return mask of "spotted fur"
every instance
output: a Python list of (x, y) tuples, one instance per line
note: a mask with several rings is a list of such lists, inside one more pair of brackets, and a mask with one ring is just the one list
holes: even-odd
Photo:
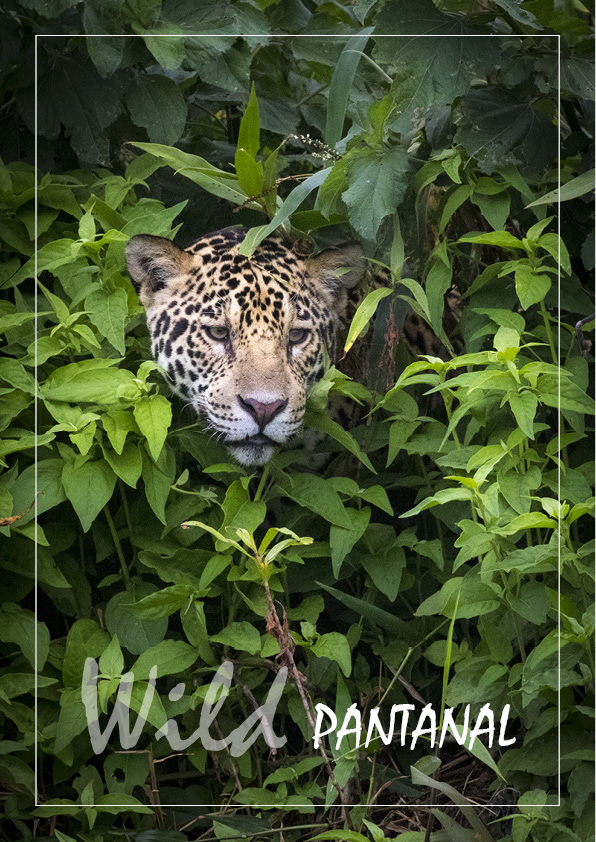
[(301, 432), (307, 390), (323, 373), (326, 359), (334, 359), (336, 334), (346, 317), (349, 291), (357, 285), (365, 273), (365, 262), (357, 246), (327, 251), (310, 260), (297, 254), (290, 244), (277, 235), (265, 239), (250, 259), (237, 252), (247, 230), (235, 227), (203, 236), (184, 252), (167, 239), (141, 234), (130, 239), (126, 251), (128, 269), (146, 311), (154, 358), (169, 374), (174, 390), (194, 407), (214, 432), (218, 433), (240, 463), (259, 466), (269, 460), (276, 447)]

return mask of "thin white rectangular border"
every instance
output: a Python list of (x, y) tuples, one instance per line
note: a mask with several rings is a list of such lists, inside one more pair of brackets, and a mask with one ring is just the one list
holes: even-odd
[[(465, 37), (484, 38), (542, 38), (557, 39), (557, 121), (558, 137), (557, 186), (558, 191), (557, 206), (558, 259), (557, 274), (557, 328), (558, 386), (557, 437), (561, 436), (561, 412), (560, 407), (561, 385), (561, 326), (560, 321), (561, 299), (560, 241), (561, 225), (560, 216), (561, 158), (561, 36), (557, 34), (525, 34), (431, 35), (427, 34), (381, 35), (372, 32), (369, 37), (380, 38), (416, 38), (425, 37), (436, 38)], [(100, 34), (96, 35), (76, 34), (36, 34), (34, 53), (34, 169), (35, 173), (34, 196), (34, 268), (36, 284), (38, 273), (38, 180), (38, 55), (37, 44), (39, 38), (111, 38), (115, 37), (142, 38), (144, 34)], [(38, 606), (38, 550), (36, 540), (34, 546), (34, 583), (35, 644), (34, 651), (35, 685), (34, 708), (35, 746), (34, 757), (35, 807), (44, 806), (47, 802), (39, 803), (37, 780), (38, 761), (37, 628)], [(38, 419), (38, 406), (37, 385), (38, 381), (37, 336), (38, 298), (36, 293), (34, 302), (35, 328), (34, 376), (36, 385), (34, 403), (34, 524), (37, 531), (38, 451), (37, 439)], [(561, 648), (559, 644), (557, 659), (557, 665), (559, 681), (557, 691), (557, 740), (558, 760), (557, 783), (557, 803), (531, 806), (546, 807), (561, 807), (561, 688), (560, 684)], [(268, 33), (247, 35), (232, 33), (237, 38), (333, 38), (337, 40), (348, 40), (359, 33), (355, 32), (350, 35), (334, 34), (321, 35), (275, 34)], [(561, 625), (561, 519), (559, 510), (558, 517), (557, 610), (557, 632), (560, 643)], [(208, 38), (230, 37), (231, 34), (211, 34), (207, 35), (186, 33), (182, 35), (154, 34), (150, 37), (179, 38), (201, 37)], [(445, 806), (444, 804), (404, 805), (384, 805), (374, 804), (373, 808), (428, 809)], [(163, 804), (161, 808), (190, 807), (215, 807), (221, 809), (222, 804)], [(558, 501), (561, 496), (561, 467), (559, 459), (557, 466)], [(273, 806), (256, 804), (246, 805), (238, 804), (238, 808), (258, 809)], [(491, 804), (486, 806), (491, 808), (512, 807), (516, 805)], [(361, 804), (334, 805), (329, 806), (359, 807), (366, 806)], [(94, 807), (103, 805), (85, 804), (76, 804), (81, 807)], [(131, 807), (127, 805), (111, 804), (112, 807)], [(286, 805), (289, 808), (313, 805)], [(50, 805), (57, 808), (72, 805)], [(155, 810), (154, 805), (143, 805)]]

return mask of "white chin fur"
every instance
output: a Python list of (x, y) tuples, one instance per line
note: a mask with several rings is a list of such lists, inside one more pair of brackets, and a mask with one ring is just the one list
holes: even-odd
[(267, 445), (227, 445), (235, 458), (240, 464), (250, 466), (259, 466), (263, 465), (271, 459), (275, 451), (275, 447)]

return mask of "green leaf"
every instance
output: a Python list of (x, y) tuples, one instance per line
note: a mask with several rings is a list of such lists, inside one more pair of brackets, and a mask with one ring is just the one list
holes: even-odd
[(404, 634), (405, 623), (396, 616), (366, 601), (345, 593), (337, 589), (317, 581), (315, 584), (320, 587), (333, 596), (348, 608), (356, 613), (357, 618), (361, 616), (373, 623), (390, 632), (398, 634)]
[(405, 554), (402, 547), (395, 546), (383, 553), (379, 552), (372, 555), (366, 555), (361, 558), (363, 566), (380, 592), (386, 595), (391, 602), (395, 601), (406, 564)]
[[(200, 157), (163, 144), (132, 142), (131, 144), (158, 158), (171, 167), (177, 172), (193, 181), (207, 191), (215, 195), (237, 204), (245, 204), (248, 197), (245, 192), (240, 189), (238, 182), (234, 175), (219, 169)], [(145, 233), (142, 231), (127, 231), (127, 233)]]
[(427, 509), (450, 502), (458, 500), (471, 500), (471, 492), (465, 488), (451, 488), (449, 489), (443, 489), (438, 491), (433, 495), (424, 499), (417, 505), (400, 516), (401, 517), (412, 517)]
[(496, 246), (509, 249), (519, 249), (524, 250), (524, 246), (521, 240), (506, 231), (491, 231), (493, 232), (467, 234), (460, 238), (458, 242), (462, 242), (477, 243)]
[(348, 451), (358, 458), (372, 473), (376, 473), (374, 468), (367, 455), (363, 453), (354, 437), (339, 424), (332, 419), (324, 412), (320, 412), (306, 411), (304, 422), (307, 428), (313, 427), (328, 435), (332, 438), (337, 441)]
[(342, 830), (325, 831), (311, 838), (313, 839), (330, 840), (338, 840), (338, 842), (368, 842), (367, 837), (360, 833), (353, 831), (341, 829)]
[(443, 316), (445, 309), (445, 300), (444, 296), (451, 286), (453, 270), (451, 264), (447, 265), (441, 259), (435, 259), (427, 274), (425, 285), (425, 289), (428, 305), (428, 310), (430, 318), (430, 324), (434, 332), (448, 348), (452, 347), (443, 328)]
[(128, 442), (124, 446), (120, 454), (107, 447), (102, 444), (102, 451), (108, 463), (116, 475), (132, 488), (136, 488), (138, 480), (142, 472), (142, 456), (138, 444)]
[(298, 209), (307, 196), (324, 182), (331, 170), (327, 169), (316, 172), (300, 183), (289, 195), (278, 210), (271, 222), (267, 225), (250, 229), (238, 250), (239, 254), (251, 257), (258, 245), (268, 236), (285, 223), (293, 212)]
[[(81, 159), (94, 164), (107, 164), (109, 160), (109, 141), (104, 129), (117, 118), (120, 108), (120, 92), (116, 85), (99, 77), (88, 60), (76, 58), (75, 54), (65, 55), (61, 54), (53, 66), (51, 84), (52, 104), (60, 121), (65, 127), (75, 151)], [(89, 79), (93, 79), (93, 95), (89, 96)]]
[[(110, 76), (120, 65), (126, 42), (124, 37), (120, 37), (111, 34), (122, 31), (121, 0), (91, 0), (85, 3), (83, 17), (83, 27), (87, 37), (86, 44), (89, 55), (102, 77)], [(108, 33), (113, 37), (105, 37)]]
[(36, 664), (35, 655), (37, 639), (37, 669), (41, 670), (46, 661), (49, 649), (50, 640), (47, 626), (41, 622), (36, 623), (34, 614), (30, 611), (24, 609), (12, 602), (5, 602), (0, 608), (0, 640), (17, 644), (28, 661), (35, 668)]
[(111, 409), (102, 416), (102, 423), (111, 444), (116, 453), (121, 454), (123, 450), (128, 433), (134, 431), (138, 432), (138, 428), (132, 412), (124, 410)]
[(65, 689), (60, 695), (60, 711), (57, 725), (54, 749), (58, 755), (67, 747), (72, 745), (73, 740), (87, 729), (87, 720), (86, 711), (81, 698), (81, 688), (79, 687)]
[(440, 792), (448, 798), (452, 802), (458, 806), (464, 816), (473, 828), (475, 832), (472, 838), (481, 842), (493, 842), (493, 838), (479, 816), (477, 812), (471, 805), (470, 801), (462, 795), (454, 788), (450, 785), (434, 779), (419, 771), (415, 766), (411, 766), (410, 770), (412, 782), (415, 785), (427, 786)]
[(567, 201), (574, 199), (587, 194), (594, 190), (594, 185), (596, 170), (592, 169), (581, 174), (562, 185), (560, 191), (558, 188), (548, 193), (527, 205), (528, 208), (541, 205)]
[(102, 653), (99, 659), (99, 669), (102, 674), (114, 677), (119, 677), (122, 673), (124, 666), (124, 659), (117, 636), (114, 636), (106, 649)]
[(174, 454), (165, 446), (161, 452), (156, 462), (143, 450), (142, 454), (143, 462), (142, 474), (147, 501), (158, 519), (165, 524), (165, 507), (176, 473), (176, 466)]
[[(126, 103), (135, 124), (146, 128), (151, 141), (155, 143), (171, 145), (178, 141), (183, 132), (187, 116), (187, 105), (179, 86), (171, 79), (165, 76), (144, 73), (134, 75), (125, 97)], [(174, 39), (162, 39), (154, 41), (166, 42)]]
[(255, 159), (260, 147), (260, 135), (259, 112), (258, 101), (256, 96), (254, 82), (253, 82), (248, 102), (240, 123), (238, 134), (238, 148), (246, 151), (251, 158)]
[(124, 331), (128, 315), (128, 299), (126, 293), (123, 289), (116, 289), (110, 293), (103, 287), (92, 291), (85, 299), (85, 308), (89, 313), (89, 319), (120, 354), (125, 354), (125, 342)]
[(515, 272), (515, 287), (517, 295), (521, 305), (524, 310), (536, 303), (544, 299), (551, 287), (551, 280), (548, 274), (540, 274), (536, 272), (526, 263), (519, 262), (516, 267)]
[(199, 589), (206, 589), (220, 574), (232, 564), (232, 557), (229, 555), (216, 555), (209, 559), (209, 560), (201, 572), (199, 583)]
[(141, 432), (147, 439), (152, 458), (157, 461), (164, 445), (168, 430), (172, 421), (172, 412), (170, 403), (163, 395), (154, 395), (144, 397), (134, 405), (134, 416)]
[(250, 623), (245, 621), (229, 623), (222, 631), (215, 635), (210, 636), (210, 641), (220, 643), (226, 646), (230, 646), (239, 651), (245, 651), (252, 655), (259, 653), (261, 649), (261, 638), (257, 629)]
[(343, 562), (348, 554), (364, 533), (370, 520), (371, 513), (369, 508), (365, 507), (363, 510), (349, 509), (345, 510), (347, 514), (352, 522), (352, 527), (348, 529), (333, 525), (330, 528), (330, 536), (329, 541), (331, 549), (332, 568), (335, 577), (338, 577)]
[(461, 185), (451, 192), (448, 197), (442, 212), (439, 227), (439, 233), (442, 233), (450, 220), (459, 207), (472, 196), (473, 188), (469, 185)]
[(343, 136), (344, 121), (353, 82), (361, 56), (373, 27), (367, 27), (363, 32), (348, 39), (335, 66), (329, 90), (325, 130), (324, 135), (325, 143), (333, 149)]
[(32, 396), (36, 394), (35, 380), (19, 361), (10, 357), (4, 357), (0, 362), (0, 379), (14, 387), (23, 391)]
[(67, 497), (70, 501), (81, 523), (84, 532), (88, 531), (98, 514), (111, 498), (117, 478), (110, 466), (102, 461), (88, 461), (78, 456), (73, 462), (65, 463), (62, 472), (62, 483)]
[(540, 582), (526, 582), (521, 587), (519, 594), (508, 594), (508, 601), (512, 609), (530, 623), (540, 625), (546, 621), (551, 605), (545, 586)]
[(400, 146), (394, 146), (388, 149), (375, 150), (369, 147), (356, 150), (350, 155), (348, 166), (348, 189), (342, 193), (342, 197), (349, 211), (351, 225), (366, 240), (373, 241), (383, 220), (394, 213), (404, 196), (407, 184), (408, 160), (406, 151)]
[(337, 492), (333, 490), (332, 486), (321, 477), (314, 475), (295, 474), (291, 477), (284, 477), (283, 481), (279, 483), (279, 487), (283, 494), (331, 523), (348, 530), (352, 528), (352, 523), (345, 509)]
[(414, 616), (433, 616), (439, 614), (448, 617), (452, 616), (455, 604), (459, 600), (456, 618), (471, 618), (491, 613), (499, 606), (499, 594), (497, 589), (474, 578), (463, 578), (448, 579), (440, 590), (422, 602), (416, 611)]
[(235, 155), (235, 167), (240, 188), (246, 193), (247, 197), (259, 197), (257, 201), (263, 201), (265, 198), (260, 196), (263, 191), (264, 181), (263, 168), (262, 163), (255, 161), (244, 149), (238, 149)]
[(509, 193), (506, 191), (487, 195), (476, 190), (471, 198), (472, 202), (478, 206), (483, 216), (495, 230), (503, 229), (509, 217), (511, 201)]
[(386, 491), (383, 486), (375, 485), (359, 491), (358, 496), (362, 499), (376, 506), (389, 515), (393, 516), (394, 512)]
[(134, 385), (134, 375), (130, 371), (114, 368), (119, 360), (107, 359), (86, 359), (79, 362), (71, 363), (54, 370), (39, 389), (39, 395), (43, 400), (62, 401), (69, 401), (73, 403), (89, 402), (110, 404), (117, 403), (119, 399), (118, 388)]
[(483, 171), (489, 173), (502, 168), (506, 164), (520, 165), (534, 172), (541, 171), (557, 158), (557, 131), (552, 122), (529, 103), (517, 100), (511, 94), (491, 85), (472, 90), (463, 97), (461, 104), (463, 115), (455, 135), (455, 141), (463, 146), (470, 156), (475, 157)]
[(556, 233), (547, 233), (540, 237), (538, 243), (539, 247), (545, 249), (561, 267), (562, 270), (568, 274), (572, 272), (570, 261), (569, 254), (565, 245), (561, 238)]
[(344, 675), (348, 677), (351, 673), (351, 648), (345, 636), (336, 632), (331, 632), (320, 636), (315, 644), (311, 647), (311, 651), (318, 657), (325, 657), (338, 663)]
[(176, 674), (189, 668), (196, 662), (197, 656), (195, 648), (182, 641), (172, 640), (165, 640), (149, 648), (140, 655), (131, 668), (136, 681), (149, 678), (152, 667), (157, 667), (157, 677)]
[[(418, 0), (414, 3), (395, 0), (385, 4), (375, 18), (375, 35), (401, 35), (399, 39), (387, 37), (377, 39), (374, 54), (375, 59), (395, 68), (392, 90), (400, 116), (395, 120), (392, 127), (396, 131), (409, 131), (414, 120), (426, 115), (435, 106), (447, 104), (468, 91), (472, 79), (484, 77), (499, 60), (499, 49), (492, 39), (473, 37), (474, 30), (468, 26), (467, 16), (447, 14), (441, 11), (429, 0)], [(394, 46), (397, 39), (399, 50)]]
[(538, 23), (534, 14), (522, 7), (522, 0), (495, 0), (496, 5), (500, 7), (510, 17), (517, 22), (535, 29), (543, 28)]
[(131, 795), (119, 792), (105, 794), (96, 799), (95, 808), (98, 812), (116, 815), (129, 812), (147, 814), (152, 814), (152, 809), (144, 805), (137, 799)]
[(82, 619), (75, 622), (71, 627), (68, 633), (62, 668), (62, 679), (65, 687), (72, 688), (79, 693), (79, 701), (81, 701), (80, 686), (83, 675), (85, 659), (89, 657), (98, 658), (110, 642), (110, 637), (94, 620)]
[(519, 531), (532, 528), (550, 528), (555, 529), (557, 526), (557, 521), (540, 512), (530, 512), (521, 514), (512, 519), (508, 525), (494, 529), (495, 533), (506, 536), (512, 535)]
[(373, 317), (380, 301), (392, 293), (392, 288), (379, 288), (368, 293), (366, 297), (361, 302), (352, 320), (344, 346), (344, 353), (348, 352), (356, 340), (365, 329), (370, 321)]
[(78, 234), (80, 239), (92, 241), (95, 239), (96, 231), (95, 221), (90, 209), (79, 219)]
[(147, 618), (138, 614), (135, 610), (135, 605), (144, 597), (155, 591), (155, 587), (146, 583), (136, 582), (134, 592), (124, 591), (115, 594), (108, 603), (105, 610), (105, 621), (107, 629), (113, 636), (117, 635), (122, 645), (133, 655), (140, 655), (149, 648), (159, 644), (164, 638), (168, 625), (167, 617)]
[(513, 393), (509, 395), (508, 402), (520, 428), (528, 438), (534, 439), (534, 420), (536, 413), (538, 401), (537, 395), (530, 391), (523, 391), (516, 394)]
[(216, 659), (209, 643), (205, 617), (204, 606), (198, 599), (185, 610), (181, 612), (182, 627), (189, 641), (196, 649), (200, 657), (208, 664), (212, 665), (216, 663)]
[(521, 514), (530, 511), (531, 501), (530, 495), (542, 484), (542, 476), (538, 466), (532, 466), (526, 473), (519, 473), (513, 470), (504, 473), (501, 470), (498, 475), (498, 480), (499, 490), (507, 502), (516, 512)]
[(567, 377), (561, 377), (559, 382), (559, 378), (552, 374), (542, 374), (538, 379), (536, 389), (540, 402), (549, 406), (584, 414), (594, 415), (595, 411), (594, 400), (589, 396), (575, 383)]
[(174, 71), (178, 69), (184, 60), (185, 52), (185, 44), (184, 39), (181, 35), (181, 29), (174, 24), (168, 22), (157, 27), (153, 31), (155, 35), (147, 33), (143, 34), (143, 39), (147, 47), (154, 57), (164, 70), (169, 71)]

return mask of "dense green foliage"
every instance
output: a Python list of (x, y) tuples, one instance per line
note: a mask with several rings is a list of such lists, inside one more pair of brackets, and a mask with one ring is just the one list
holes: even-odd
[[(330, 825), (330, 838), (374, 842), (405, 832), (406, 842), (512, 838), (514, 842), (593, 839), (594, 552), (590, 342), (591, 288), (594, 237), (590, 203), (594, 100), (590, 18), (581, 5), (554, 1), (390, 0), (384, 3), (244, 2), (29, 0), (4, 4), (3, 159), (0, 175), (2, 278), (0, 388), (3, 604), (0, 609), (0, 781), (5, 794), (4, 838), (30, 838), (33, 814), (38, 838), (170, 842), (192, 838), (262, 838), (307, 839)], [(359, 239), (371, 260), (390, 268), (392, 285), (365, 298), (346, 340), (346, 362), (357, 359), (360, 383), (331, 366), (309, 396), (307, 424), (329, 435), (317, 448), (331, 455), (316, 474), (304, 472), (314, 454), (301, 448), (281, 453), (254, 475), (236, 464), (171, 392), (150, 354), (143, 310), (125, 272), (124, 245), (136, 233), (176, 236), (180, 244), (235, 221), (251, 226), (244, 252), (277, 226), (317, 247)], [(375, 742), (358, 752), (353, 735), (323, 756), (313, 748), (307, 709), (320, 700), (342, 714), (354, 702), (368, 710), (382, 703), (455, 708), (510, 705), (511, 748), (463, 748), (449, 740), (438, 753), (422, 738), (413, 750)], [(234, 683), (212, 733), (228, 734), (264, 700), (279, 662), (294, 664), (274, 721), (289, 743), (272, 755), (261, 740), (239, 757), (197, 745), (175, 753), (154, 732), (172, 716), (185, 736), (193, 732), (213, 673), (226, 657), (234, 662)], [(136, 673), (130, 706), (138, 711), (152, 664), (158, 664), (158, 691), (136, 751), (121, 753), (115, 736), (102, 756), (93, 755), (79, 692), (85, 657), (99, 659), (101, 710), (109, 712), (122, 674)], [(445, 344), (445, 358), (413, 359), (396, 335), (408, 307), (423, 317)], [(33, 34), (61, 36), (38, 39), (39, 166), (35, 215), (33, 63), (23, 49)], [(331, 421), (327, 403), (339, 397), (363, 405), (361, 423), (347, 431)], [(463, 296), (458, 325), (442, 324), (443, 296), (454, 282)], [(37, 638), (37, 809), (33, 771), (35, 634)], [(557, 117), (557, 52), (561, 51), (561, 115)], [(557, 213), (559, 131), (562, 181), (560, 218)], [(33, 615), (36, 547), (39, 623)], [(329, 38), (282, 38), (295, 31)], [(168, 694), (182, 681), (187, 695)]]

